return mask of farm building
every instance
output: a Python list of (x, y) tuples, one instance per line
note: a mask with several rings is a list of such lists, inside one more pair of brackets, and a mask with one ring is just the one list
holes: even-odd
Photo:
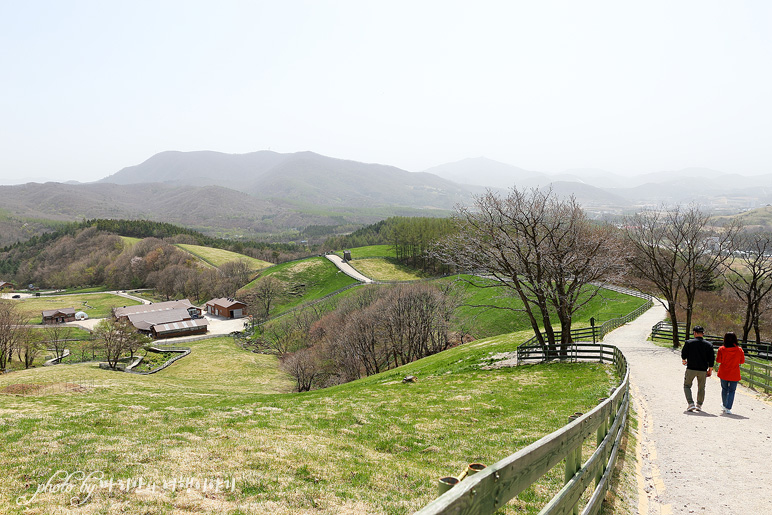
[(16, 289), (14, 284), (6, 281), (0, 281), (0, 291), (5, 290), (14, 290)]
[(76, 310), (73, 308), (61, 308), (59, 309), (42, 311), (42, 318), (43, 324), (55, 324), (75, 321)]
[(208, 323), (206, 319), (201, 318), (201, 310), (185, 299), (183, 300), (116, 308), (112, 311), (117, 319), (127, 319), (140, 332), (156, 338), (165, 338), (203, 334), (207, 333)]
[(240, 318), (246, 315), (246, 304), (243, 303), (232, 298), (217, 298), (206, 303), (206, 310), (208, 314), (229, 318)]

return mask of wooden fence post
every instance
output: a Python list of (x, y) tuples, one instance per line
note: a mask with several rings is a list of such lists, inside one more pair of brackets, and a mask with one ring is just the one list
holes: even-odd
[[(577, 446), (566, 455), (565, 480), (564, 484), (567, 484), (581, 468), (581, 461), (582, 441)], [(568, 419), (569, 423), (573, 422), (583, 415), (583, 413), (577, 412), (569, 416)], [(578, 515), (579, 512), (578, 505), (574, 505), (572, 512), (574, 515)]]

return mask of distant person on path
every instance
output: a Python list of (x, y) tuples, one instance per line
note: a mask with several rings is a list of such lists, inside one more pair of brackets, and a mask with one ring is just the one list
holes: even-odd
[(726, 414), (732, 414), (731, 409), (733, 405), (737, 385), (741, 378), (740, 369), (740, 364), (746, 363), (743, 349), (738, 344), (738, 340), (736, 334), (732, 332), (725, 333), (723, 345), (718, 350), (716, 361), (719, 365), (717, 369), (717, 374), (721, 382), (722, 394), (722, 412)]
[[(715, 356), (712, 344), (704, 339), (704, 328), (696, 325), (693, 329), (694, 338), (687, 341), (681, 350), (682, 364), (686, 365), (686, 369), (684, 381), (684, 391), (688, 405), (687, 410), (691, 412), (698, 411), (702, 411), (702, 406), (705, 396), (705, 388), (706, 378), (712, 374), (714, 364)], [(696, 377), (698, 385), (697, 404), (694, 403), (692, 392), (692, 384)]]

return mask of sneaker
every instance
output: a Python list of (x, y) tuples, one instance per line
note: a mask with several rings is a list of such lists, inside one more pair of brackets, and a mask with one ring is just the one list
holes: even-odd
[(695, 411), (701, 412), (702, 410), (702, 406), (701, 404), (697, 404), (695, 408)]
[(732, 415), (732, 411), (729, 409), (725, 409), (724, 413), (728, 415)]
[(721, 411), (724, 415), (727, 412), (727, 408), (726, 408), (722, 406)]
[(687, 411), (692, 412), (696, 411), (696, 406), (694, 403), (690, 403), (687, 408)]

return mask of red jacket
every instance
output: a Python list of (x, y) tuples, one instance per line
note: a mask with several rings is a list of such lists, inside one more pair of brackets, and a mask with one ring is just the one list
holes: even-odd
[(730, 347), (721, 346), (718, 350), (716, 362), (720, 364), (718, 371), (718, 378), (730, 381), (740, 381), (741, 378), (739, 365), (745, 363), (745, 359), (743, 350), (740, 346)]

